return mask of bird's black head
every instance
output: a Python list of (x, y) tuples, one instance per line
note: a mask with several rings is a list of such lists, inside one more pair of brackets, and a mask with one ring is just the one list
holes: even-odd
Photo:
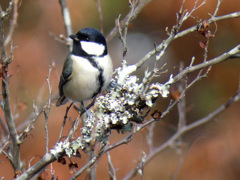
[(90, 56), (103, 56), (107, 54), (107, 51), (106, 40), (102, 33), (97, 30), (93, 28), (86, 28), (81, 30), (77, 33), (78, 34), (68, 36), (72, 39), (73, 39), (73, 49), (72, 54), (80, 56), (85, 56), (83, 57)]

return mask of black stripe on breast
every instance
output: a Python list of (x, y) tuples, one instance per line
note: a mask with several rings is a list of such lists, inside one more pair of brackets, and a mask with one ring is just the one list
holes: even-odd
[(98, 63), (97, 63), (93, 57), (87, 57), (87, 58), (92, 65), (94, 67), (98, 69), (99, 73), (98, 78), (99, 86), (95, 93), (93, 94), (92, 98), (94, 97), (102, 91), (102, 88), (104, 84), (103, 69), (99, 67)]

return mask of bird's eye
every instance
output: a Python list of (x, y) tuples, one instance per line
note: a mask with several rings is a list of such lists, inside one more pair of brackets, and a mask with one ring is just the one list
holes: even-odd
[(85, 40), (87, 41), (90, 41), (90, 38), (88, 37), (87, 36)]

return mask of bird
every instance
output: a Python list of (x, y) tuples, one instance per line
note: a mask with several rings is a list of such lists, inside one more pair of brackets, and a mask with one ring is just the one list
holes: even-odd
[(85, 28), (74, 34), (69, 36), (73, 41), (73, 46), (72, 50), (64, 62), (62, 72), (59, 83), (59, 97), (57, 101), (56, 106), (58, 107), (65, 104), (70, 101), (71, 105), (75, 102), (80, 102), (87, 113), (87, 110), (84, 105), (83, 101), (91, 99), (95, 97), (101, 92), (106, 89), (112, 77), (113, 70), (113, 66), (111, 58), (108, 52), (105, 36), (101, 32), (94, 28)]

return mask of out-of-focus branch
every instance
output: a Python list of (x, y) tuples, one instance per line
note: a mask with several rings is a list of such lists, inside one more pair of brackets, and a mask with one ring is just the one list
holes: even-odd
[(17, 24), (18, 14), (18, 10), (19, 0), (15, 0), (11, 1), (13, 2), (13, 18), (11, 22), (11, 24), (8, 35), (6, 37), (4, 42), (4, 46), (7, 47), (9, 43), (12, 39), (13, 34), (16, 26)]
[[(66, 32), (67, 36), (67, 37), (72, 34), (72, 30), (71, 19), (68, 7), (67, 8), (67, 4), (66, 0), (59, 0), (60, 6), (61, 6), (62, 14), (64, 22)], [(72, 45), (70, 42), (69, 50), (71, 51), (72, 49)]]
[(107, 155), (108, 160), (109, 170), (110, 180), (116, 180), (117, 179), (116, 176), (116, 169), (115, 169), (113, 164), (111, 158), (110, 152), (108, 150)]
[[(186, 99), (184, 95), (181, 100), (178, 104), (177, 107), (178, 105), (178, 113), (179, 117), (178, 124), (178, 129), (180, 129), (186, 125), (187, 124), (186, 113)], [(180, 84), (178, 86), (178, 91), (181, 92), (182, 92), (187, 84), (186, 85), (186, 81), (183, 77), (183, 79), (181, 79)], [(180, 65), (180, 72), (184, 69), (183, 64), (182, 62)]]
[(101, 0), (96, 0), (97, 8), (99, 13), (100, 25), (100, 30), (102, 34), (104, 33), (103, 30), (103, 18), (101, 4)]
[(59, 0), (60, 6), (61, 4), (62, 14), (63, 18), (66, 31), (67, 36), (68, 36), (72, 34), (72, 28), (70, 15), (69, 10), (67, 6), (67, 4), (66, 0)]
[[(17, 127), (17, 129), (22, 131), (19, 135), (19, 140), (20, 138), (22, 142), (24, 140), (22, 140), (25, 136), (25, 135), (29, 133), (34, 127), (34, 125), (39, 117), (43, 112), (43, 111), (49, 100), (46, 101), (40, 106), (35, 105), (37, 104), (33, 104), (33, 109), (34, 109), (32, 113), (29, 116), (24, 122), (25, 123), (23, 123)], [(56, 100), (58, 97), (59, 96), (58, 93), (56, 93), (51, 96), (51, 102)]]

